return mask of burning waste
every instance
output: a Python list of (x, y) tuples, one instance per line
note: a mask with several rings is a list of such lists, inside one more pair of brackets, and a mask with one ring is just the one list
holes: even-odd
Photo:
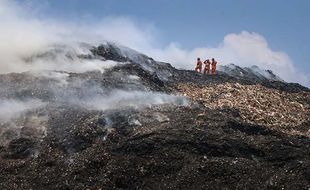
[[(310, 146), (309, 139), (309, 91), (304, 87), (279, 81), (272, 83), (261, 74), (254, 83), (250, 74), (245, 77), (232, 75), (232, 67), (227, 73), (218, 71), (214, 76), (202, 75), (194, 71), (178, 70), (167, 63), (158, 62), (147, 56), (130, 49), (111, 43), (94, 46), (82, 43), (78, 49), (60, 45), (32, 56), (23, 63), (22, 72), (4, 74), (0, 74), (0, 189), (154, 189), (155, 185), (158, 189), (237, 188), (250, 188), (254, 187), (275, 188), (282, 187), (295, 188), (310, 187), (308, 182)], [(48, 67), (42, 69), (45, 62)]]

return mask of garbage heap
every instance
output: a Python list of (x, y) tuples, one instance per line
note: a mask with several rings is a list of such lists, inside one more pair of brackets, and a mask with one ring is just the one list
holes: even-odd
[[(259, 84), (253, 85), (242, 85), (238, 83), (224, 83), (222, 84), (212, 84), (205, 86), (200, 86), (193, 84), (181, 84), (177, 87), (180, 92), (194, 100), (203, 103), (204, 106), (213, 109), (225, 109), (230, 108), (239, 110), (241, 119), (248, 123), (270, 127), (280, 127), (283, 129), (289, 129), (290, 133), (298, 133), (298, 131), (294, 131), (294, 128), (310, 121), (310, 92), (290, 93), (265, 87)], [(309, 130), (305, 133), (309, 133)]]

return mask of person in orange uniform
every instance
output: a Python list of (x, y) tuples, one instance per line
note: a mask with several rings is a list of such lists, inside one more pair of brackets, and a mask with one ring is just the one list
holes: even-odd
[(204, 74), (208, 73), (206, 74), (210, 74), (210, 69), (211, 61), (208, 59), (204, 61), (205, 66), (204, 73)]
[(197, 58), (197, 62), (196, 66), (195, 71), (200, 73), (202, 70), (202, 63), (200, 59), (201, 58)]
[(214, 58), (212, 58), (212, 64), (211, 62), (212, 68), (212, 75), (215, 75), (216, 74), (216, 70), (217, 60), (216, 62)]

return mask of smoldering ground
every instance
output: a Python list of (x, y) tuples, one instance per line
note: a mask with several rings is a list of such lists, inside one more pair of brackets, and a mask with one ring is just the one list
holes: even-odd
[[(0, 107), (1, 115), (0, 113), (1, 130), (0, 135), (3, 140), (1, 145), (7, 145), (9, 141), (26, 136), (21, 131), (30, 131), (34, 134), (35, 138), (42, 138), (47, 132), (50, 125), (49, 123), (56, 118), (50, 117), (55, 113), (68, 113), (74, 110), (81, 110), (76, 113), (95, 113), (100, 115), (100, 113), (111, 110), (122, 110), (133, 109), (138, 110), (142, 108), (166, 104), (186, 106), (188, 102), (186, 98), (175, 95), (169, 95), (162, 92), (151, 91), (148, 87), (144, 86), (142, 79), (135, 75), (129, 75), (125, 73), (119, 72), (112, 73), (108, 71), (101, 72), (100, 70), (81, 73), (76, 73), (60, 71), (50, 71), (17, 73), (5, 74), (0, 75)], [(76, 118), (72, 116), (71, 119)]]

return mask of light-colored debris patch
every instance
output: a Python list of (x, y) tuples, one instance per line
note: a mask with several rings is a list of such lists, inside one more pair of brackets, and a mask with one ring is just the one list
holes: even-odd
[(201, 101), (206, 107), (213, 109), (233, 108), (239, 110), (241, 118), (248, 123), (263, 125), (270, 127), (295, 127), (309, 120), (310, 116), (310, 107), (309, 103), (310, 97), (310, 93), (302, 92), (304, 93), (290, 93), (284, 92), (274, 89), (267, 88), (261, 85), (242, 85), (238, 83), (223, 83), (225, 84), (211, 85), (200, 88), (200, 87), (193, 85), (182, 84), (178, 86), (178, 90), (187, 96), (197, 101)]

